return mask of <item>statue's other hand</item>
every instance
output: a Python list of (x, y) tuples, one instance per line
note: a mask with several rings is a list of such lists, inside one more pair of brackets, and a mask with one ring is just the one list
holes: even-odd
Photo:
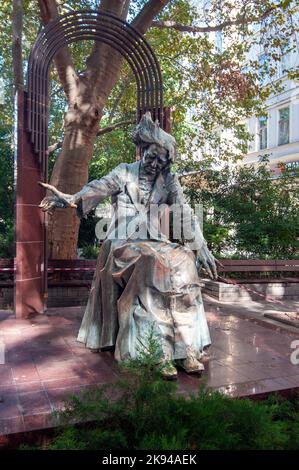
[(208, 249), (206, 244), (203, 244), (200, 250), (198, 250), (196, 254), (197, 256), (197, 265), (198, 265), (206, 271), (208, 275), (211, 279), (217, 279), (218, 277), (217, 268), (217, 264), (221, 264), (213, 255)]
[(54, 193), (54, 196), (46, 196), (41, 202), (39, 206), (44, 212), (47, 212), (51, 215), (53, 215), (53, 211), (57, 208), (61, 208), (72, 207), (76, 208), (77, 206), (74, 201), (74, 196), (60, 192), (59, 190), (50, 184), (39, 182), (39, 184)]

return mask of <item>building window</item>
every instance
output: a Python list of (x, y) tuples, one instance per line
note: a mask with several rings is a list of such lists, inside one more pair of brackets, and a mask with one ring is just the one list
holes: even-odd
[(222, 33), (221, 31), (217, 31), (215, 34), (215, 38), (216, 48), (219, 53), (223, 52), (223, 40)]
[(278, 145), (283, 145), (289, 143), (289, 130), (290, 126), (289, 117), (290, 112), (289, 107), (287, 107), (279, 110), (279, 128)]
[(265, 52), (258, 56), (259, 72), (259, 76), (260, 80), (262, 83), (266, 83), (268, 82), (270, 78), (269, 69), (269, 59), (270, 61), (269, 55)]
[(5, 103), (5, 90), (4, 81), (2, 77), (0, 77), (0, 105), (4, 105)]
[(286, 44), (280, 46), (281, 51), (280, 58), (279, 68), (278, 72), (278, 76), (280, 77), (284, 76), (291, 67), (292, 57), (292, 53), (296, 51), (296, 48), (293, 40), (294, 38), (293, 37), (289, 37)]
[(262, 150), (267, 148), (267, 118), (265, 117), (260, 117), (259, 120), (259, 150)]
[(286, 74), (287, 72), (290, 68), (290, 54), (285, 54), (281, 56), (279, 71), (279, 75), (280, 77)]

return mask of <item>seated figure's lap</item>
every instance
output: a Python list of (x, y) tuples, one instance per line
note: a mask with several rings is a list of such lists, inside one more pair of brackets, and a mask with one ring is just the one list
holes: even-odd
[(114, 254), (116, 269), (125, 270), (127, 266), (138, 265), (137, 270), (141, 276), (144, 272), (147, 282), (151, 281), (157, 287), (169, 284), (169, 288), (174, 291), (179, 291), (185, 286), (195, 285), (200, 286), (198, 275), (195, 262), (195, 257), (192, 251), (186, 247), (176, 243), (168, 243), (161, 241), (141, 241), (137, 240), (127, 242), (114, 250)]

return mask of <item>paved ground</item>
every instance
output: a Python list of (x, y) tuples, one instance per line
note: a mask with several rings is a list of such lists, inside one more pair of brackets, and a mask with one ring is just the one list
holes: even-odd
[[(63, 407), (64, 400), (71, 392), (78, 392), (88, 386), (96, 384), (112, 383), (117, 380), (118, 374), (112, 355), (108, 352), (97, 354), (92, 353), (75, 340), (83, 310), (82, 306), (60, 309), (49, 309), (49, 315), (37, 316), (29, 320), (15, 320), (11, 312), (4, 311), (0, 312), (0, 344), (5, 345), (5, 363), (0, 366), (0, 435), (49, 427), (53, 423), (52, 412)], [(293, 390), (299, 387), (299, 365), (291, 365), (290, 356), (293, 351), (290, 346), (297, 334), (291, 331), (277, 330), (274, 322), (264, 323), (246, 313), (241, 306), (231, 315), (231, 305), (221, 305), (205, 295), (205, 305), (213, 343), (211, 359), (202, 378), (192, 377), (180, 371), (178, 383), (180, 393), (195, 392), (202, 381), (206, 381), (207, 385), (231, 396), (257, 396), (280, 390)]]
[(284, 313), (292, 313), (299, 312), (299, 300), (285, 300), (283, 301), (279, 300), (273, 301), (261, 299), (257, 301), (255, 300), (251, 300), (239, 299), (238, 301), (230, 302), (219, 301), (207, 294), (203, 294), (206, 304), (209, 304), (209, 309), (215, 310), (223, 313), (235, 315), (241, 318), (246, 318), (253, 321), (256, 321), (274, 329), (281, 329), (294, 334), (299, 340), (299, 329), (290, 325), (286, 325), (281, 322), (269, 319), (269, 316)]

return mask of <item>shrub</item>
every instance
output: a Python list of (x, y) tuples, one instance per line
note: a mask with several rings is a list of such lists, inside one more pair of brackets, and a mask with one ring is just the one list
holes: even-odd
[(74, 396), (69, 399), (66, 410), (58, 415), (61, 427), (48, 449), (137, 449), (155, 450), (254, 449), (299, 449), (299, 399), (289, 401), (278, 396), (271, 397), (263, 402), (252, 401), (248, 399), (231, 399), (217, 392), (212, 391), (201, 385), (197, 393), (186, 397), (178, 394), (176, 384), (162, 379), (159, 363), (161, 356), (159, 344), (151, 331), (147, 345), (142, 348), (137, 359), (129, 361), (122, 366), (122, 378), (117, 384), (92, 389), (80, 396)]
[(96, 259), (98, 256), (100, 249), (100, 247), (96, 245), (86, 245), (82, 247), (82, 253), (81, 251), (82, 256), (86, 259)]
[(254, 258), (269, 259), (286, 259), (298, 257), (298, 233), (299, 229), (298, 218), (299, 196), (298, 177), (291, 171), (285, 171), (279, 178), (274, 179), (266, 158), (256, 168), (252, 165), (223, 166), (221, 170), (208, 168), (196, 177), (192, 177), (188, 182), (186, 192), (192, 204), (202, 203), (204, 208), (204, 234), (214, 254), (222, 258), (235, 257), (246, 259)]

